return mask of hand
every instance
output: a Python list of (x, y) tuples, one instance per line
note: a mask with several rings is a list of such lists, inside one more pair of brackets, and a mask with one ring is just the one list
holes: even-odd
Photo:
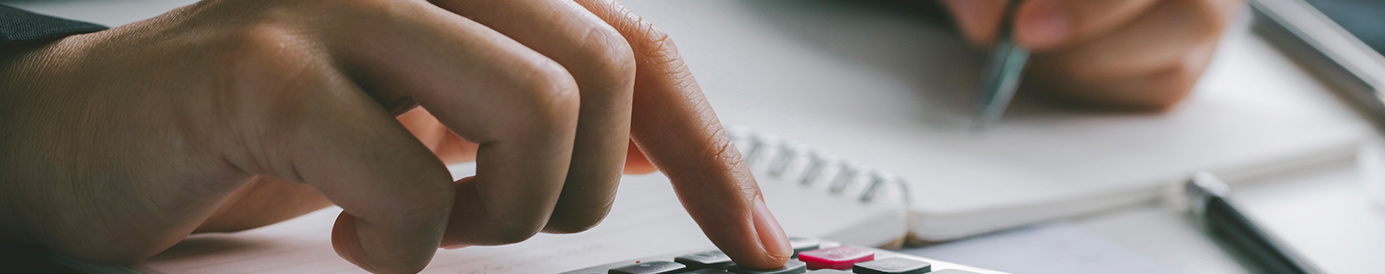
[[(1025, 0), (1015, 9), (1014, 34), (1018, 43), (1029, 47), (1033, 53), (1024, 83), (1056, 98), (1084, 105), (1130, 109), (1164, 109), (1170, 107), (1187, 95), (1207, 65), (1228, 22), (1241, 1), (1237, 0)], [(995, 40), (998, 27), (1005, 13), (1008, 0), (941, 0), (954, 16), (963, 34), (974, 44), (986, 45)]]
[[(0, 232), (0, 240), (37, 244), (89, 261), (126, 264), (156, 254), (194, 232), (242, 230), (277, 222), (336, 203), (345, 210), (335, 224), (332, 243), (342, 258), (375, 272), (412, 272), (425, 266), (439, 246), (493, 245), (519, 242), (541, 231), (567, 234), (593, 227), (609, 210), (631, 140), (649, 157), (645, 172), (656, 166), (671, 178), (684, 205), (714, 243), (743, 266), (766, 268), (781, 266), (792, 253), (781, 229), (765, 206), (755, 183), (667, 36), (611, 0), (421, 1), (395, 0), (208, 0), (141, 22), (0, 55), (0, 151)], [(477, 159), (479, 174), (453, 183), (442, 160)], [(460, 146), (438, 146), (440, 136)], [(403, 121), (394, 117), (420, 106)], [(469, 149), (459, 139), (480, 144)]]

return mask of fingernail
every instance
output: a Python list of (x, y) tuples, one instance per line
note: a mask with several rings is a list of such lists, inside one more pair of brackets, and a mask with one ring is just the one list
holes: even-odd
[(1023, 35), (1022, 43), (1026, 44), (1031, 47), (1045, 47), (1054, 45), (1062, 42), (1068, 37), (1070, 30), (1070, 19), (1066, 11), (1055, 1), (1045, 1), (1036, 4), (1029, 14), (1019, 22), (1019, 27), (1021, 32), (1016, 35)]
[(777, 220), (768, 208), (763, 200), (756, 199), (753, 211), (755, 227), (762, 245), (771, 257), (786, 259), (792, 257), (793, 251), (787, 236), (783, 231)]

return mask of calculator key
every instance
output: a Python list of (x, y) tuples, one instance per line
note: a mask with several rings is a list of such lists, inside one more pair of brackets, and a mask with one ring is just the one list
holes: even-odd
[(855, 264), (853, 271), (860, 274), (917, 274), (926, 273), (931, 270), (931, 264), (927, 262), (903, 258), (888, 258)]
[(870, 261), (874, 259), (874, 254), (871, 250), (862, 248), (847, 246), (839, 246), (831, 248), (806, 251), (800, 254), (798, 259), (804, 262), (809, 269), (826, 269), (849, 270), (857, 263)]
[(815, 250), (820, 247), (820, 242), (816, 239), (812, 238), (800, 237), (789, 237), (790, 244), (794, 252), (794, 258), (800, 253), (806, 251)]
[(714, 269), (710, 268), (708, 269), (701, 269), (689, 272), (679, 273), (682, 274), (735, 274), (735, 273), (722, 269)]
[(713, 251), (700, 252), (676, 257), (674, 261), (685, 265), (691, 269), (714, 268), (723, 268), (733, 264), (731, 258), (724, 253), (720, 251), (713, 250)]
[(609, 270), (608, 274), (658, 274), (673, 273), (685, 270), (686, 267), (682, 264), (665, 261), (649, 261), (645, 262), (618, 267)]
[(946, 270), (942, 270), (930, 273), (931, 274), (982, 274), (974, 272), (955, 269), (944, 269)]
[(729, 271), (740, 274), (802, 274), (806, 272), (806, 264), (803, 262), (795, 260), (790, 260), (782, 268), (768, 270), (752, 269), (742, 267), (738, 265), (733, 265), (728, 268)]
[(851, 272), (846, 271), (831, 269), (821, 269), (817, 270), (813, 270), (805, 274), (854, 274)]

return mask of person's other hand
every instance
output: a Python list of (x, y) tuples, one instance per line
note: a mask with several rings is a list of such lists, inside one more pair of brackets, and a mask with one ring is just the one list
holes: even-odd
[[(1030, 67), (1026, 71), (1025, 83), (1059, 99), (1083, 105), (1127, 109), (1166, 109), (1187, 95), (1209, 62), (1222, 33), (1241, 0), (1025, 0), (1015, 8), (1014, 31), (1017, 42), (1030, 48), (1033, 53)], [(956, 20), (961, 31), (974, 45), (988, 45), (996, 39), (998, 27), (1004, 17), (1008, 0), (941, 0)]]
[[(240, 230), (276, 223), (335, 203), (344, 209), (331, 233), (334, 247), (344, 259), (375, 272), (412, 272), (424, 267), (439, 246), (495, 245), (522, 241), (541, 231), (563, 233), (582, 231), (598, 223), (609, 211), (631, 140), (649, 157), (644, 172), (656, 166), (670, 177), (685, 207), (714, 243), (743, 266), (766, 268), (781, 266), (792, 253), (781, 229), (763, 203), (759, 190), (667, 36), (611, 0), (422, 1), (378, 0), (311, 1), (297, 0), (205, 0), (143, 22), (0, 54), (0, 158), (0, 240), (37, 244), (93, 262), (128, 263), (157, 254), (194, 232)], [(453, 182), (440, 157), (455, 160), (476, 158), (478, 175)], [(439, 136), (474, 142), (476, 147), (427, 147)], [(394, 117), (416, 108), (426, 109), (399, 120)]]

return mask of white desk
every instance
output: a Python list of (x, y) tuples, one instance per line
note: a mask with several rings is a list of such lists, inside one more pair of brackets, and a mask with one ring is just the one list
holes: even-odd
[[(1304, 172), (1266, 179), (1263, 183), (1241, 189), (1234, 195), (1243, 200), (1252, 216), (1269, 224), (1269, 228), (1331, 273), (1385, 273), (1385, 224), (1385, 210), (1367, 205), (1353, 161), (1342, 161)], [(1072, 219), (1078, 224), (1094, 233), (1180, 271), (1188, 273), (1245, 273), (1244, 269), (1225, 252), (1177, 213), (1159, 204), (1150, 203)], [(715, 62), (719, 49), (738, 46), (725, 40), (697, 40), (678, 37), (719, 37), (732, 40), (736, 36), (705, 33), (701, 25), (734, 24), (721, 18), (734, 16), (719, 10), (703, 10), (697, 5), (680, 5), (675, 9), (658, 1), (628, 1), (630, 6), (671, 33), (678, 42), (691, 67), (698, 73), (714, 104), (720, 96), (714, 91), (727, 83), (720, 78), (753, 77), (741, 74), (752, 70)], [(100, 1), (94, 0), (71, 0), (66, 1), (0, 1), (6, 4), (50, 14), (114, 26), (153, 16), (193, 0)], [(871, 66), (842, 69), (881, 69), (881, 77), (906, 78), (890, 68), (914, 67), (910, 56), (872, 54), (871, 49), (854, 48), (857, 41), (819, 40), (819, 44), (829, 46), (826, 51), (839, 54), (823, 58), (854, 58), (868, 62)], [(793, 21), (774, 17), (785, 14), (774, 3), (746, 1), (741, 12), (767, 17), (761, 22), (743, 27), (763, 31), (804, 29), (773, 26)], [(890, 41), (871, 41), (873, 46), (886, 47), (897, 53), (904, 49), (928, 50), (925, 42), (910, 40), (915, 37), (901, 37)], [(899, 21), (896, 15), (853, 23), (857, 26), (886, 29), (918, 21)], [(854, 13), (870, 12), (862, 9), (847, 9), (840, 12)], [(817, 27), (830, 28), (835, 26), (829, 22), (818, 22)], [(814, 33), (793, 33), (811, 40)], [(736, 35), (751, 35), (754, 31), (746, 31)], [(1262, 49), (1263, 44), (1251, 44)]]

